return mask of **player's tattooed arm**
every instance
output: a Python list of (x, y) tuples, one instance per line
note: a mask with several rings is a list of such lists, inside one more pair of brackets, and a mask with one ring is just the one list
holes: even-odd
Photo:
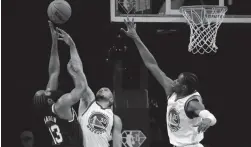
[(122, 133), (122, 122), (121, 120), (118, 116), (114, 114), (114, 126), (112, 134), (113, 140), (113, 147), (121, 147), (122, 145), (122, 136), (121, 131)]
[(52, 38), (52, 43), (50, 56), (48, 72), (49, 72), (49, 79), (46, 90), (57, 90), (58, 86), (58, 78), (60, 71), (60, 64), (58, 50), (58, 38), (59, 36), (57, 32), (54, 28), (53, 23), (50, 21), (48, 21), (51, 34)]
[(145, 65), (151, 72), (164, 89), (166, 93), (167, 97), (168, 96), (172, 93), (172, 90), (173, 80), (166, 76), (166, 75), (159, 67), (154, 57), (150, 52), (148, 49), (141, 40), (136, 31), (136, 23), (135, 25), (133, 18), (131, 22), (128, 17), (127, 20), (124, 20), (127, 27), (127, 31), (125, 31), (122, 27), (121, 29), (126, 35), (133, 39), (139, 51), (141, 58), (142, 58)]

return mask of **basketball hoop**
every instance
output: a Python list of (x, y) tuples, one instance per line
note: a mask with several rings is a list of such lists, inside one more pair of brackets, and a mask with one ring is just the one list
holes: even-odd
[(180, 11), (183, 15), (187, 21), (190, 26), (190, 32), (191, 30), (190, 37), (190, 42), (188, 51), (193, 53), (194, 54), (198, 53), (202, 54), (207, 53), (214, 52), (216, 53), (218, 48), (216, 45), (216, 38), (218, 29), (223, 21), (225, 14), (227, 10), (227, 7), (223, 6), (202, 5), (198, 5), (196, 6), (184, 6), (180, 8)]

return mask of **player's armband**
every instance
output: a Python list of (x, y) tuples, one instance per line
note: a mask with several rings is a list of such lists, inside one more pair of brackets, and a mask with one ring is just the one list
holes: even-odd
[(214, 115), (212, 114), (207, 110), (202, 110), (201, 112), (200, 110), (199, 116), (203, 118), (207, 118), (211, 120), (211, 126), (215, 125), (216, 121), (216, 119)]

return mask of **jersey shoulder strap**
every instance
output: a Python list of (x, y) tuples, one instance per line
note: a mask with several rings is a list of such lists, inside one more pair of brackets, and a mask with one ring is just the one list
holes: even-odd
[(173, 92), (171, 93), (167, 96), (167, 102), (175, 93), (176, 92)]

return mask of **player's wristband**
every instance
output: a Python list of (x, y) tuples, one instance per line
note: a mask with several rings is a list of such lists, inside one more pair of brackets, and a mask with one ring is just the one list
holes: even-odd
[(211, 120), (211, 126), (215, 125), (216, 123), (216, 119), (213, 114), (212, 114), (207, 110), (202, 110), (201, 112), (200, 110), (199, 116), (203, 118), (207, 118)]

